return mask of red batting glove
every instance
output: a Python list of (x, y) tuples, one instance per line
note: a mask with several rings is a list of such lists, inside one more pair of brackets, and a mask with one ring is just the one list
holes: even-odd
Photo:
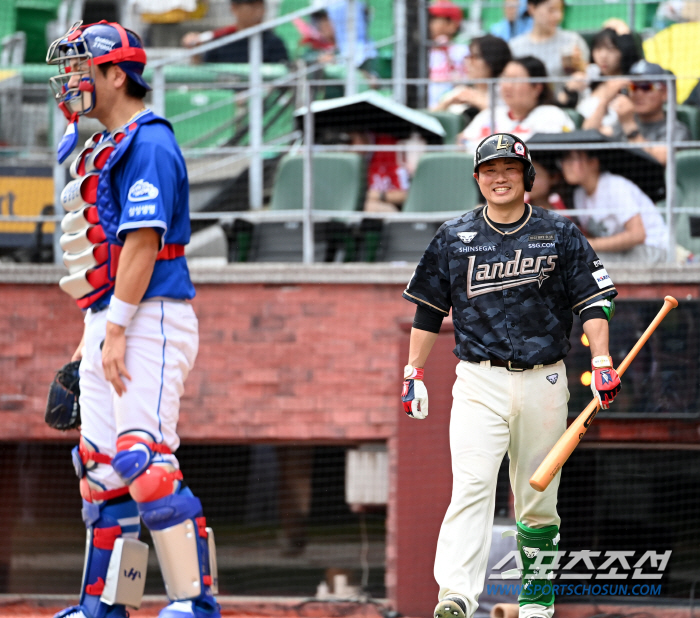
[(609, 409), (609, 404), (613, 402), (621, 387), (620, 379), (616, 371), (612, 365), (612, 360), (610, 356), (599, 356), (593, 358), (591, 362), (592, 366), (591, 389), (594, 395), (598, 399), (601, 408), (605, 410)]

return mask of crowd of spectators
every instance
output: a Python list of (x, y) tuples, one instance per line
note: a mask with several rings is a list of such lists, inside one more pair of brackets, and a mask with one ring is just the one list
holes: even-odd
[[(502, 20), (490, 27), (490, 33), (467, 40), (462, 36), (464, 10), (450, 0), (431, 0), (427, 14), (430, 48), (428, 52), (429, 84), (426, 95), (430, 111), (449, 112), (460, 118), (463, 128), (457, 139), (466, 152), (473, 152), (480, 140), (493, 132), (511, 132), (527, 140), (536, 133), (565, 133), (579, 128), (596, 130), (615, 141), (661, 142), (667, 139), (666, 103), (668, 98), (667, 69), (644, 59), (640, 38), (621, 20), (608, 20), (591, 40), (591, 50), (580, 33), (562, 28), (566, 8), (563, 0), (504, 0)], [(591, 210), (591, 214), (576, 219), (598, 252), (648, 261), (662, 260), (668, 243), (666, 226), (654, 203), (631, 180), (609, 172), (594, 151), (573, 151), (558, 161), (551, 159), (536, 161), (537, 179), (529, 197), (531, 203), (547, 208)], [(311, 62), (332, 63), (347, 57), (347, 4), (341, 3), (294, 22), (301, 36), (300, 49), (288, 51), (280, 38), (270, 31), (263, 36), (263, 62), (288, 62), (291, 56)], [(399, 155), (384, 151), (368, 157), (366, 210), (391, 212), (401, 208), (410, 186), (410, 173)], [(265, 11), (264, 0), (230, 0), (236, 24), (205, 33), (188, 33), (181, 42), (188, 47), (262, 23)], [(371, 72), (370, 60), (377, 55), (368, 35), (369, 19), (366, 4), (358, 1), (355, 67)], [(242, 41), (208, 52), (203, 59), (208, 62), (248, 62), (247, 42)], [(393, 136), (359, 131), (351, 136), (352, 145), (390, 145), (398, 141)], [(673, 139), (683, 141), (692, 138), (688, 127), (676, 119), (673, 123)], [(666, 165), (667, 151), (663, 144), (644, 149), (662, 165)], [(671, 10), (663, 5), (660, 12)]]

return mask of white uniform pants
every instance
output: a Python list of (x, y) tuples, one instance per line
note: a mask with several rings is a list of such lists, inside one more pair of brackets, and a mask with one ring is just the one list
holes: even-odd
[(450, 426), (450, 441), (453, 477), (452, 497), (439, 534), (434, 571), (436, 580), (440, 587), (439, 599), (454, 592), (468, 599), (467, 618), (473, 616), (483, 586), (490, 547), (494, 513), (497, 474), (504, 455), (508, 452), (510, 459), (510, 477), (514, 498), (516, 520), (535, 528), (561, 523), (556, 508), (559, 474), (544, 492), (540, 493), (531, 488), (528, 481), (542, 460), (566, 429), (568, 393), (566, 370), (563, 362), (521, 372), (511, 372), (504, 368), (461, 361), (457, 367)]
[[(161, 300), (148, 300), (141, 303), (132, 321), (126, 330), (126, 344), (125, 365), (133, 380), (123, 379), (127, 390), (121, 397), (117, 396), (111, 384), (105, 379), (102, 367), (101, 347), (106, 331), (107, 311), (94, 312), (89, 309), (85, 317), (85, 339), (80, 371), (81, 434), (102, 452), (112, 457), (116, 454), (116, 442), (118, 435), (131, 430), (148, 431), (157, 443), (164, 443), (174, 452), (180, 444), (176, 431), (180, 399), (184, 389), (184, 382), (195, 361), (198, 348), (198, 323), (191, 304), (184, 302)], [(109, 465), (99, 465), (88, 473), (88, 477), (108, 489), (123, 487), (124, 483)], [(155, 461), (168, 461), (178, 468), (175, 455), (156, 455)]]

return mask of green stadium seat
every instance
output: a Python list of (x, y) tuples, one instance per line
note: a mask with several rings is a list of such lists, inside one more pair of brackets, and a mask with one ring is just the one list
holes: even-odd
[[(364, 204), (365, 173), (362, 156), (355, 153), (320, 153), (313, 156), (314, 209), (324, 210), (355, 211)], [(300, 262), (303, 256), (303, 227), (300, 221), (280, 223), (265, 222), (255, 226), (249, 260), (259, 262)], [(303, 155), (287, 155), (281, 159), (275, 178), (270, 210), (299, 210), (303, 208)], [(348, 227), (338, 220), (314, 224), (314, 262), (332, 261), (353, 249), (353, 239)]]
[(700, 140), (700, 110), (698, 107), (691, 105), (677, 105), (677, 119), (687, 125), (690, 131), (691, 137), (694, 140)]
[[(580, 31), (584, 30), (599, 31), (605, 21), (611, 18), (617, 18), (627, 22), (629, 17), (628, 0), (607, 0), (603, 2), (599, 0), (573, 0), (567, 3), (562, 27), (566, 29)], [(633, 30), (638, 31), (650, 28), (659, 2), (648, 3), (637, 0), (635, 4), (635, 14)]]
[(562, 108), (567, 114), (575, 124), (576, 129), (581, 129), (584, 119), (582, 115), (573, 108)]
[(445, 131), (445, 135), (443, 143), (452, 145), (456, 143), (457, 136), (464, 128), (463, 116), (446, 111), (435, 111), (421, 110), (425, 113), (433, 117), (439, 121)]
[[(50, 42), (47, 38), (47, 27), (49, 23), (57, 18), (58, 11), (62, 0), (15, 0), (9, 4), (15, 4), (16, 12), (16, 29), (25, 32), (27, 38), (25, 58), (26, 63), (41, 63), (45, 61), (46, 51)], [(9, 0), (2, 0), (3, 4)]]
[[(166, 90), (166, 117), (171, 121), (177, 140), (181, 147), (204, 147), (224, 145), (234, 134), (235, 103), (234, 94), (231, 90), (190, 90), (186, 91)], [(187, 112), (196, 112), (193, 116)]]
[[(676, 159), (676, 179), (677, 192), (676, 206), (681, 207), (700, 207), (700, 176), (697, 171), (700, 167), (700, 150), (686, 150), (677, 152)], [(700, 215), (693, 215), (686, 213), (676, 214), (676, 239), (678, 243), (696, 255), (700, 255)]]
[[(579, 0), (567, 2), (562, 27), (568, 30), (589, 30), (598, 31), (603, 27), (603, 22), (613, 17), (627, 22), (629, 18), (628, 0), (614, 0), (587, 2)], [(633, 30), (640, 31), (651, 26), (659, 2), (644, 3), (637, 0), (635, 6)]]
[[(356, 153), (319, 153), (313, 155), (313, 193), (314, 199), (313, 208), (319, 210), (351, 211), (361, 209), (364, 203), (365, 173), (362, 156)], [(287, 155), (281, 159), (274, 182), (271, 210), (294, 210), (303, 209), (303, 155)]]
[[(406, 203), (403, 208), (403, 212), (426, 212), (453, 211), (466, 212), (473, 209), (479, 202), (480, 194), (473, 177), (473, 156), (461, 153), (427, 153), (421, 158), (414, 176)], [(389, 222), (383, 226), (377, 259), (384, 262), (399, 262), (416, 263), (420, 258), (433, 237), (440, 223), (424, 222)]]
[[(301, 39), (299, 32), (292, 22), (276, 27), (275, 32), (283, 41), (291, 58), (298, 58), (299, 47), (299, 43)], [(279, 6), (278, 13), (280, 17), (299, 10), (309, 7), (311, 3), (310, 0), (282, 0)]]
[(387, 0), (367, 0), (367, 4), (369, 11), (369, 38), (376, 42), (394, 36), (393, 17), (393, 2), (387, 2)]
[(477, 185), (473, 178), (473, 156), (462, 153), (427, 153), (421, 158), (412, 181), (407, 200), (403, 208), (403, 212), (469, 211), (479, 204), (480, 194)]

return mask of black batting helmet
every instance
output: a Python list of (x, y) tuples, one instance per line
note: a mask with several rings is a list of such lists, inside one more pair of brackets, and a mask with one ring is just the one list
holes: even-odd
[(516, 136), (508, 133), (497, 133), (488, 137), (481, 141), (476, 149), (474, 157), (474, 172), (477, 173), (480, 165), (485, 162), (499, 158), (508, 158), (522, 160), (524, 167), (524, 186), (526, 191), (531, 191), (535, 177), (535, 170), (531, 160), (530, 152), (523, 140)]

